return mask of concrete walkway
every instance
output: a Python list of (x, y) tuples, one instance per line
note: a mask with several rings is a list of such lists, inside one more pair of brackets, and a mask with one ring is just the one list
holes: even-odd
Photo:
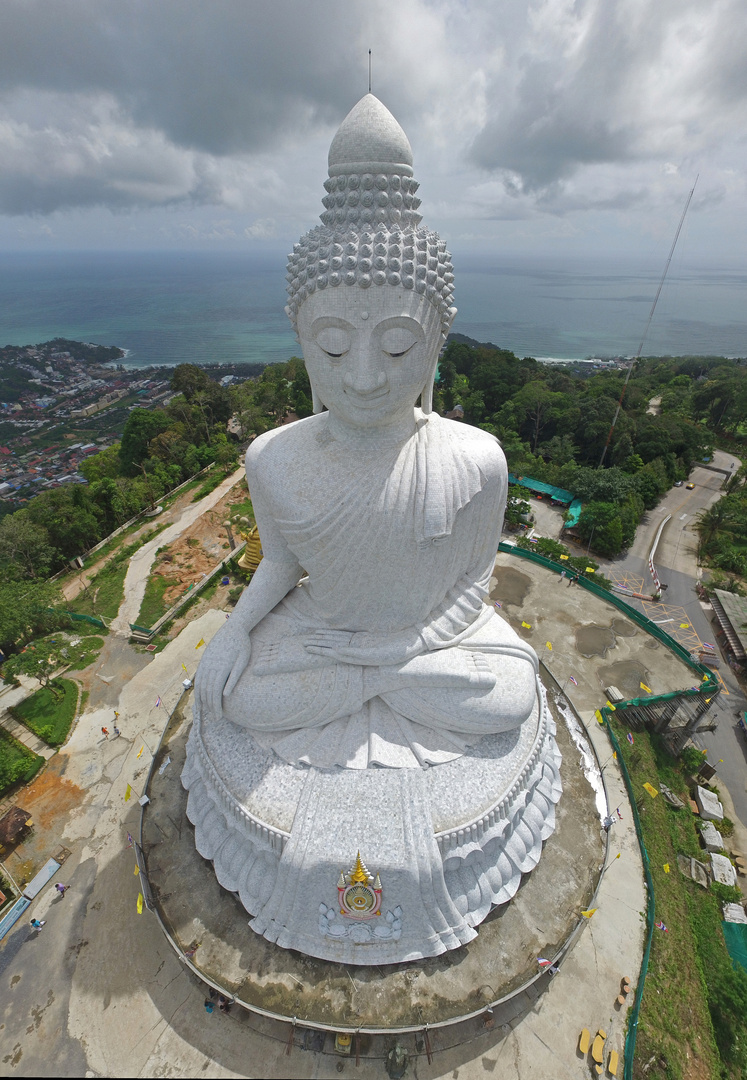
[(136, 622), (141, 607), (150, 570), (155, 559), (157, 550), (173, 542), (199, 517), (214, 507), (232, 487), (246, 475), (243, 465), (216, 488), (197, 503), (190, 505), (181, 512), (175, 522), (139, 550), (131, 557), (124, 585), (124, 598), (116, 617), (111, 623), (110, 628), (113, 632), (129, 636), (130, 624)]
[(0, 727), (7, 732), (33, 752), (48, 760), (57, 753), (57, 749), (50, 747), (24, 725), (15, 720), (7, 710), (18, 704), (39, 689), (39, 684), (21, 675), (18, 686), (11, 686), (0, 693)]

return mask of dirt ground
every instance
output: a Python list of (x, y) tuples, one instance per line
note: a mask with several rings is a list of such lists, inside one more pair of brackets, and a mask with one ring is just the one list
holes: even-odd
[(33, 825), (21, 842), (11, 847), (4, 859), (6, 866), (17, 882), (26, 884), (51, 856), (62, 864), (70, 853), (60, 841), (61, 827), (70, 812), (80, 805), (86, 793), (81, 788), (64, 778), (68, 758), (57, 754), (30, 785), (22, 790), (13, 802), (32, 815)]
[(235, 541), (240, 542), (242, 529), (246, 529), (254, 522), (245, 515), (239, 515), (236, 509), (248, 498), (244, 485), (240, 484), (233, 489), (211, 510), (202, 515), (173, 543), (159, 553), (151, 572), (151, 576), (159, 576), (169, 581), (163, 597), (168, 605), (175, 603), (189, 585), (197, 584), (223, 559), (230, 554), (231, 548), (225, 523), (230, 522), (231, 533)]

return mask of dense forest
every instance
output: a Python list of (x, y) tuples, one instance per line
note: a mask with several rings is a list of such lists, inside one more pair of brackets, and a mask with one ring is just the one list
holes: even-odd
[[(684, 480), (695, 462), (709, 456), (715, 443), (733, 445), (737, 455), (742, 445), (742, 422), (747, 414), (747, 362), (714, 357), (646, 358), (638, 362), (627, 387), (603, 468), (599, 466), (623, 389), (626, 372), (623, 368), (579, 373), (565, 367), (544, 365), (492, 346), (450, 341), (439, 364), (436, 403), (440, 412), (449, 412), (461, 404), (465, 420), (495, 434), (502, 443), (511, 471), (563, 487), (585, 502), (576, 531), (599, 554), (611, 557), (630, 544), (644, 511), (653, 507), (674, 482)], [(728, 569), (738, 573), (747, 570), (744, 556), (730, 557)], [(715, 552), (720, 543), (717, 529), (712, 531), (709, 551)], [(742, 475), (734, 479), (735, 500), (740, 498)]]

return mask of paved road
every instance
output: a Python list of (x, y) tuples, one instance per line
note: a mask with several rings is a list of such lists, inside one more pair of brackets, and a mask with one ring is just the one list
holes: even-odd
[[(625, 556), (606, 563), (606, 571), (618, 580), (625, 579), (633, 592), (638, 582), (649, 595), (654, 590), (647, 564), (649, 553), (659, 527), (666, 516), (671, 515), (661, 534), (654, 561), (661, 581), (669, 585), (660, 604), (632, 602), (688, 648), (703, 642), (716, 643), (711, 607), (698, 600), (694, 585), (703, 573), (697, 562), (697, 534), (693, 528), (696, 516), (721, 498), (723, 476), (695, 466), (689, 479), (696, 484), (695, 489), (671, 488), (655, 510), (648, 512), (638, 531), (635, 542)], [(715, 711), (718, 727), (716, 732), (696, 735), (695, 744), (708, 751), (708, 760), (718, 768), (718, 774), (728, 789), (741, 822), (747, 828), (747, 742), (738, 734), (736, 712), (747, 709), (747, 699), (724, 655), (720, 653), (720, 665), (717, 670), (722, 683), (722, 690)], [(741, 461), (721, 451), (715, 451), (713, 464), (728, 470), (733, 462), (738, 469)]]

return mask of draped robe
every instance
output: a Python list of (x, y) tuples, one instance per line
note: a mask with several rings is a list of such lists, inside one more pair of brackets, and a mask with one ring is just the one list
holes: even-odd
[[(308, 575), (251, 632), (252, 660), (224, 706), (224, 715), (288, 761), (317, 765), (416, 767), (451, 760), (484, 735), (517, 727), (537, 708), (537, 655), (485, 601), (501, 530), (507, 483), (505, 460), (496, 439), (481, 431), (416, 410), (415, 432), (404, 442), (372, 448), (343, 446), (330, 436), (327, 413), (269, 433), (254, 442), (246, 461), (255, 514), (266, 553), (275, 543), (286, 546)], [(383, 642), (404, 631), (421, 643), (420, 655), (381, 668), (334, 660), (308, 652), (304, 643), (316, 631), (330, 629), (368, 635), (366, 639)], [(282, 478), (287, 461), (304, 462), (305, 475)]]

